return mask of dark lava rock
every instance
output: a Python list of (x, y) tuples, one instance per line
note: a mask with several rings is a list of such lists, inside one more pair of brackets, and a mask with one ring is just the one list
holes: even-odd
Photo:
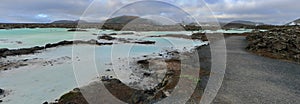
[[(129, 104), (152, 104), (167, 97), (164, 92), (165, 91), (172, 91), (175, 87), (179, 79), (178, 78), (180, 72), (176, 72), (178, 73), (176, 75), (168, 76), (167, 74), (163, 80), (160, 85), (154, 88), (146, 90), (138, 90), (130, 87), (121, 82), (120, 80), (116, 79), (107, 79), (106, 80), (107, 76), (102, 77), (105, 79), (106, 79), (103, 83), (108, 91), (114, 96), (120, 100), (125, 102)], [(58, 104), (66, 104), (66, 102), (75, 102), (78, 104), (88, 104), (85, 100), (80, 91), (74, 91), (74, 90), (64, 95), (59, 99)], [(137, 82), (134, 83), (137, 84)]]
[[(180, 61), (170, 60), (169, 65), (170, 66), (167, 71), (173, 74), (167, 74), (162, 80), (156, 87), (144, 90), (140, 90), (133, 88), (130, 87), (123, 83), (118, 79), (112, 79), (114, 78), (107, 79), (107, 76), (102, 77), (106, 80), (101, 83), (96, 83), (90, 87), (86, 88), (83, 88), (82, 91), (86, 90), (84, 91), (90, 92), (90, 91), (86, 89), (92, 88), (96, 88), (96, 90), (91, 90), (91, 93), (95, 92), (99, 92), (104, 89), (101, 87), (103, 83), (105, 87), (109, 92), (111, 94), (115, 97), (119, 99), (119, 100), (129, 104), (153, 104), (169, 96), (168, 92), (169, 93), (172, 93), (178, 82), (179, 82), (181, 70), (180, 72)], [(83, 96), (80, 92), (81, 91), (72, 91), (64, 95), (58, 100), (58, 104), (66, 104), (69, 102), (73, 102), (79, 104), (88, 104)], [(203, 90), (199, 88), (200, 86), (196, 87), (200, 89), (195, 90), (195, 93), (191, 96), (191, 100), (194, 100), (186, 103), (188, 104), (195, 104), (192, 102), (197, 101), (195, 102), (200, 102), (202, 91)], [(146, 60), (141, 60), (137, 63), (146, 64), (150, 62)], [(138, 84), (140, 82), (133, 82), (130, 85)], [(184, 92), (179, 92), (178, 95), (183, 95)], [(101, 96), (105, 101), (105, 95)], [(192, 82), (187, 81), (187, 85)], [(146, 73), (147, 76), (150, 73)], [(94, 98), (92, 99), (97, 99), (98, 97)], [(104, 102), (99, 102), (99, 104), (100, 104)]]
[(108, 35), (102, 35), (104, 36), (99, 36), (98, 39), (111, 40), (117, 39), (113, 37)]
[(77, 44), (82, 44), (99, 45), (111, 45), (114, 43), (101, 43), (96, 40), (93, 39), (88, 41), (77, 40), (71, 41), (67, 41), (65, 40), (57, 43), (49, 44), (51, 43), (44, 45), (46, 46), (37, 46), (29, 48), (14, 49), (8, 50), (10, 49), (4, 48), (0, 49), (0, 57), (12, 56), (21, 55), (29, 54), (33, 54), (39, 50), (42, 50), (48, 48), (52, 48), (60, 46), (70, 45)]
[(151, 73), (144, 73), (143, 76), (147, 77), (151, 76)]
[(60, 97), (57, 104), (89, 104), (86, 100), (82, 93), (79, 91), (81, 90), (75, 89), (74, 90), (69, 92), (70, 93), (67, 93)]
[(22, 42), (20, 41), (16, 41), (17, 44), (22, 44)]
[(149, 61), (147, 60), (140, 60), (136, 62), (139, 64), (145, 64), (143, 65), (148, 64), (149, 64)]
[(192, 34), (191, 38), (194, 39), (199, 39), (203, 41), (208, 41), (208, 39), (206, 35), (206, 33), (196, 33)]
[(112, 34), (108, 34), (111, 35), (117, 35), (117, 33), (110, 33)]
[(278, 59), (291, 60), (291, 61), (300, 62), (300, 57), (299, 59), (300, 53), (300, 31), (298, 27), (288, 27), (284, 28), (278, 28), (272, 29), (266, 32), (256, 31), (247, 36), (247, 39), (249, 43), (247, 47), (248, 50), (258, 54), (261, 55), (270, 57)]
[(84, 32), (88, 30), (78, 29), (71, 29), (67, 31), (72, 32), (79, 31)]
[(155, 44), (157, 42), (153, 41), (137, 41), (133, 43), (142, 44)]
[(6, 51), (9, 51), (9, 49), (5, 48), (1, 48), (0, 51), (0, 57), (6, 57), (5, 54)]
[(101, 79), (101, 81), (109, 81), (110, 79), (110, 77), (108, 76), (102, 76)]
[(1, 48), (0, 51), (0, 53), (5, 53), (3, 52), (10, 50), (7, 48)]
[(4, 94), (5, 91), (2, 89), (0, 89), (0, 95)]

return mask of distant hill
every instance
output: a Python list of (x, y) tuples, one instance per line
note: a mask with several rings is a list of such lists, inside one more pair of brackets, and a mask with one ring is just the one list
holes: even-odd
[(300, 19), (296, 19), (298, 20), (295, 20), (286, 24), (287, 25), (300, 25)]
[(108, 19), (104, 22), (107, 24), (126, 24), (130, 23), (137, 24), (146, 24), (152, 25), (156, 25), (160, 24), (158, 23), (153, 20), (142, 18), (141, 18), (137, 16), (118, 16), (120, 17), (116, 17)]
[(248, 25), (254, 25), (255, 26), (259, 25), (263, 25), (265, 24), (260, 22), (256, 22), (248, 21), (239, 20), (237, 21), (233, 21), (230, 23), (234, 23)]
[(70, 20), (60, 20), (52, 22), (54, 24), (71, 24), (84, 23), (89, 23), (87, 21), (81, 20), (74, 20), (76, 21)]
[(227, 28), (225, 29), (232, 28), (254, 28), (255, 26), (264, 25), (266, 24), (258, 22), (246, 21), (239, 20), (237, 21), (233, 21), (229, 23), (223, 25), (223, 28)]

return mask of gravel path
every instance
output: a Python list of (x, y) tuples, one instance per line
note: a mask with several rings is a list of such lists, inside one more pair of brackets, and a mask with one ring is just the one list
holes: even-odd
[(260, 56), (250, 53), (245, 50), (247, 43), (244, 36), (234, 36), (226, 38), (227, 50), (227, 67), (223, 83), (213, 103), (216, 104), (300, 104), (300, 64), (278, 60)]

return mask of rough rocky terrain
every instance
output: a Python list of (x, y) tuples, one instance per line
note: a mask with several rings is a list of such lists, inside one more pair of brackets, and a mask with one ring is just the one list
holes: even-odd
[(0, 51), (0, 58), (3, 57), (12, 56), (21, 55), (32, 54), (40, 50), (43, 50), (49, 48), (53, 48), (59, 46), (71, 45), (82, 44), (100, 45), (111, 45), (114, 43), (101, 43), (96, 40), (92, 40), (94, 39), (87, 41), (78, 40), (70, 41), (63, 41), (56, 43), (54, 43), (50, 44), (52, 43), (47, 44), (44, 46), (38, 46), (30, 48), (13, 49), (1, 48)]
[[(196, 70), (199, 70), (199, 65), (195, 65), (191, 63), (190, 64), (181, 61), (177, 59), (168, 59), (164, 61), (167, 63), (167, 70), (162, 80), (156, 87), (144, 90), (136, 89), (131, 86), (134, 86), (140, 84), (140, 82), (135, 82), (128, 86), (117, 79), (111, 78), (102, 78), (102, 82), (97, 82), (85, 87), (79, 89), (75, 89), (66, 94), (61, 97), (54, 103), (62, 104), (66, 104), (70, 103), (75, 104), (86, 104), (92, 102), (111, 103), (109, 99), (111, 99), (109, 95), (111, 94), (122, 102), (126, 102), (130, 104), (145, 104), (154, 103), (160, 101), (169, 96), (173, 93), (177, 93), (174, 95), (176, 99), (171, 100), (174, 101), (183, 102), (179, 100), (183, 95), (184, 97), (185, 90), (180, 90), (173, 92), (175, 87), (180, 82), (183, 86), (179, 86), (183, 88), (189, 88), (193, 95), (189, 98), (188, 103), (193, 104), (200, 101), (203, 91), (205, 87), (205, 83), (201, 81), (206, 77), (211, 73), (207, 70), (202, 70), (201, 69), (199, 73), (195, 73)], [(136, 61), (137, 65), (139, 65), (141, 69), (138, 70), (149, 70), (149, 65), (155, 66), (150, 69), (152, 70), (157, 70), (157, 72), (161, 73), (161, 67), (164, 65), (160, 61), (162, 59), (148, 59)], [(156, 73), (149, 73), (141, 71), (136, 72), (142, 72), (141, 75), (142, 79), (150, 77), (157, 77)], [(187, 75), (182, 75), (182, 70), (188, 70)], [(197, 77), (192, 77), (196, 74), (200, 75), (201, 82)], [(193, 83), (196, 87), (196, 89), (190, 88)], [(180, 77), (186, 81), (178, 82)], [(108, 89), (108, 92), (105, 92), (104, 89)], [(103, 82), (104, 86), (100, 86)], [(90, 96), (82, 96), (88, 94)], [(118, 102), (113, 101), (117, 104)], [(189, 53), (185, 55), (190, 55)], [(193, 57), (192, 55), (188, 57)], [(91, 94), (95, 96), (91, 96)], [(100, 98), (96, 97), (102, 97)]]
[(13, 59), (1, 59), (0, 62), (0, 71), (10, 70), (13, 69), (22, 67), (26, 66), (35, 65), (42, 65), (44, 66), (48, 65), (52, 66), (58, 64), (62, 64), (67, 62), (71, 60), (71, 57), (70, 57), (64, 56), (66, 57), (62, 57), (53, 59), (46, 60), (46, 59), (37, 58), (25, 59), (17, 59), (19, 60)]
[(248, 42), (249, 40), (249, 44), (247, 48), (250, 51), (260, 55), (269, 57), (277, 59), (281, 59), (288, 60), (300, 63), (300, 27), (295, 26), (297, 27), (283, 28), (277, 28), (264, 32), (257, 31), (252, 33), (248, 36), (247, 37)]
[[(153, 41), (149, 41), (134, 39), (130, 39), (120, 38), (116, 38), (112, 36), (113, 35), (115, 34), (116, 33), (111, 33), (113, 34), (111, 35), (109, 35), (105, 34), (97, 37), (99, 38), (97, 39), (102, 40), (100, 39), (111, 41), (112, 40), (116, 40), (123, 43), (129, 43), (144, 44), (154, 44), (157, 42)], [(131, 34), (129, 35), (134, 35), (134, 33), (130, 33)], [(130, 34), (128, 33), (126, 33), (126, 34)], [(122, 34), (124, 34), (123, 32)]]

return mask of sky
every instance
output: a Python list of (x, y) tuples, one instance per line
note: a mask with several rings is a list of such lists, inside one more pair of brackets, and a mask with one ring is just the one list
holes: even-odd
[(197, 20), (199, 22), (210, 20), (216, 20), (222, 22), (228, 22), (236, 20), (246, 20), (271, 24), (284, 24), (300, 18), (300, 5), (300, 0), (160, 0), (162, 1), (156, 0), (106, 0), (62, 0), (58, 1), (54, 0), (1, 0), (0, 7), (0, 23), (46, 23), (58, 20), (73, 20), (82, 19), (94, 22), (99, 22), (111, 17), (123, 15), (152, 16), (161, 16), (177, 22), (186, 21), (193, 21), (192, 18)]

